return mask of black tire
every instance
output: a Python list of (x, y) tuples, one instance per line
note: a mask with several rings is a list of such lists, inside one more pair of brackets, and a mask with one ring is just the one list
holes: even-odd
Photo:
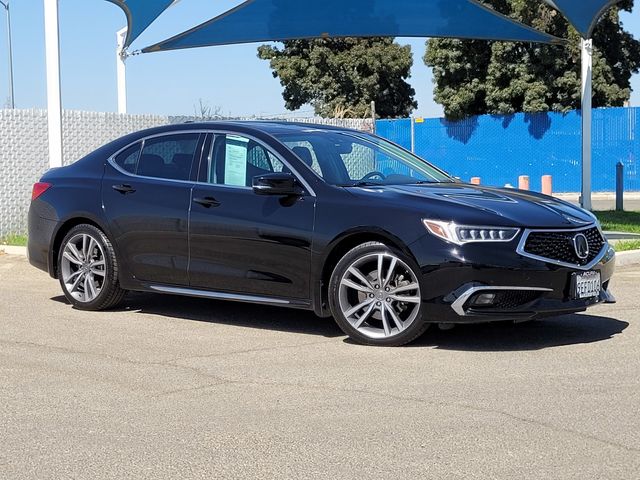
[[(98, 228), (89, 224), (81, 224), (74, 227), (66, 234), (59, 247), (57, 263), (58, 271), (58, 276), (61, 287), (66, 298), (74, 307), (82, 310), (93, 311), (105, 310), (117, 306), (122, 300), (127, 292), (120, 287), (118, 273), (119, 275), (118, 261), (112, 244), (104, 233)], [(65, 283), (63, 276), (63, 268), (62, 264), (65, 248), (70, 241), (78, 235), (90, 235), (98, 244), (104, 254), (104, 269), (105, 273), (98, 293), (96, 297), (90, 301), (81, 301), (72, 294)]]
[(418, 294), (423, 291), (420, 271), (414, 260), (400, 251), (378, 242), (367, 242), (356, 247), (345, 254), (337, 264), (331, 276), (329, 287), (329, 298), (330, 308), (334, 318), (345, 334), (358, 343), (373, 346), (400, 346), (410, 343), (422, 335), (430, 325), (423, 317), (423, 306), (422, 301), (416, 304), (417, 316), (404, 330), (385, 338), (373, 338), (364, 334), (353, 326), (345, 316), (340, 305), (340, 283), (350, 266), (359, 260), (381, 253), (395, 256), (409, 268), (415, 277), (420, 288)]

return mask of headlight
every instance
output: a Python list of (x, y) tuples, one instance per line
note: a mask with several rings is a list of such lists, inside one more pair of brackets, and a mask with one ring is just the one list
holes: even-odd
[(518, 234), (521, 229), (506, 227), (476, 226), (458, 225), (454, 222), (446, 222), (424, 219), (423, 223), (430, 233), (444, 240), (460, 245), (475, 242), (511, 242)]

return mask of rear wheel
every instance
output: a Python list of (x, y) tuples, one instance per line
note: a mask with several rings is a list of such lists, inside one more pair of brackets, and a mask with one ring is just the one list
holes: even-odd
[(338, 324), (344, 332), (357, 342), (369, 345), (390, 346), (398, 346), (411, 342), (422, 334), (429, 326), (422, 317), (421, 288), (416, 263), (403, 253), (378, 242), (369, 242), (352, 249), (339, 261), (331, 277), (329, 289), (329, 297), (332, 313)]
[(67, 300), (79, 309), (96, 311), (114, 307), (121, 301), (126, 292), (120, 288), (118, 280), (118, 264), (112, 244), (101, 230), (92, 225), (84, 224), (73, 227), (63, 239), (58, 256), (58, 270), (60, 283)]

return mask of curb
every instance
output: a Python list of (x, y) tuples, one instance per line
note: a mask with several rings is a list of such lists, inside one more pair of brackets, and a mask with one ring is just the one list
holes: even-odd
[(640, 234), (625, 232), (609, 231), (605, 231), (604, 234), (607, 240), (640, 240)]
[[(621, 267), (635, 265), (640, 265), (640, 250), (630, 250), (632, 251), (618, 252), (616, 254), (616, 266)], [(27, 247), (14, 246), (0, 245), (0, 252), (10, 255), (16, 255), (27, 256)]]
[(636, 265), (640, 264), (640, 250), (630, 250), (632, 251), (618, 252), (616, 254), (616, 267), (622, 267), (627, 266)]
[(27, 248), (25, 247), (18, 246), (4, 245), (0, 245), (0, 252), (4, 252), (5, 254), (12, 255), (21, 255), (26, 257), (27, 255)]

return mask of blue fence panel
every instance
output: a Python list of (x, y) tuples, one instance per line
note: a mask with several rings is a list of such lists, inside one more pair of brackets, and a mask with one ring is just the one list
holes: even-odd
[(385, 138), (407, 149), (411, 149), (411, 119), (400, 119), (396, 120), (380, 120), (376, 121), (376, 134)]
[[(552, 175), (555, 192), (578, 192), (581, 186), (581, 112), (571, 112), (567, 114), (551, 113), (476, 116), (459, 122), (450, 122), (444, 119), (427, 119), (415, 125), (415, 152), (457, 177), (467, 180), (474, 176), (481, 176), (483, 184), (503, 186), (507, 184), (517, 185), (518, 175), (529, 175), (532, 189), (541, 190), (541, 175)], [(593, 110), (593, 191), (613, 191), (615, 187), (615, 164), (621, 161), (625, 164), (625, 190), (640, 190), (640, 180), (638, 169), (640, 158), (640, 108), (609, 108)], [(377, 133), (407, 148), (411, 147), (411, 120), (405, 119), (377, 121)]]
[(624, 163), (625, 181), (625, 191), (640, 190), (639, 164), (640, 160), (640, 108), (612, 108), (594, 110), (593, 125), (593, 191), (610, 191), (615, 190), (615, 165), (619, 162)]

